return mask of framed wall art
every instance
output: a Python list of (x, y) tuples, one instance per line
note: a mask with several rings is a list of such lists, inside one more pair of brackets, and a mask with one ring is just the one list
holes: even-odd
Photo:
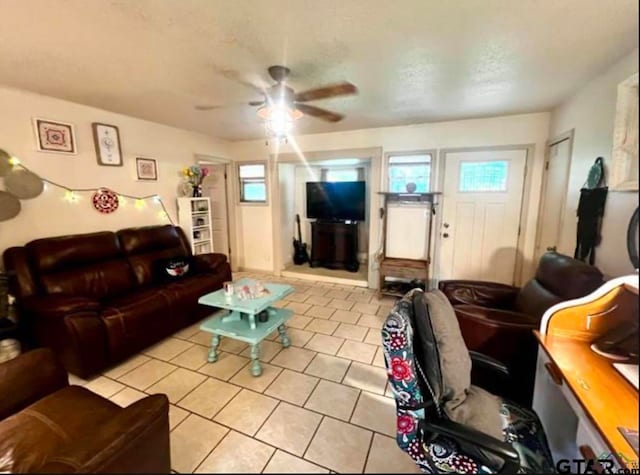
[(147, 181), (157, 181), (158, 177), (157, 168), (157, 163), (155, 159), (137, 157), (136, 162), (137, 176), (138, 180)]
[(99, 123), (92, 123), (93, 137), (97, 158), (98, 164), (102, 166), (123, 166), (123, 160), (120, 142), (119, 131), (116, 126)]
[(639, 171), (639, 157), (638, 153), (639, 135), (639, 75), (636, 73), (618, 85), (616, 111), (613, 139), (613, 146), (609, 178), (609, 187), (611, 191), (636, 191), (640, 188), (638, 179)]
[(38, 118), (34, 118), (33, 123), (36, 136), (36, 140), (37, 150), (43, 152), (59, 153), (64, 154), (77, 154), (74, 129), (72, 124), (44, 119)]

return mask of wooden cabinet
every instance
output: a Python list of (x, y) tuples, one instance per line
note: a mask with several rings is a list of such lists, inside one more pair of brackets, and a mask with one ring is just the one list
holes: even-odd
[(345, 269), (352, 272), (357, 272), (359, 268), (359, 263), (357, 258), (358, 250), (358, 227), (357, 222), (334, 222), (316, 221), (311, 223), (312, 232), (311, 255), (310, 267), (325, 267), (331, 269)]

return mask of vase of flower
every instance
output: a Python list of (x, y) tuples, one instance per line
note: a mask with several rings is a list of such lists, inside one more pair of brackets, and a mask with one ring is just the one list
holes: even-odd
[(202, 197), (202, 185), (203, 181), (209, 174), (209, 169), (194, 165), (195, 166), (186, 167), (181, 171), (182, 176), (186, 179), (185, 183), (187, 183), (191, 188), (191, 193), (192, 197), (197, 198)]

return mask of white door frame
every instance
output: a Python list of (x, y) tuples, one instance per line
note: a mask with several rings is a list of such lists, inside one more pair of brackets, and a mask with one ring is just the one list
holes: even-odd
[[(538, 213), (538, 217), (540, 217), (545, 204), (548, 176), (548, 166), (550, 159), (550, 153), (551, 147), (566, 140), (569, 140), (569, 159), (566, 166), (567, 168), (566, 180), (564, 184), (561, 203), (561, 210), (558, 233), (558, 245), (559, 243), (560, 233), (562, 229), (566, 212), (566, 207), (568, 186), (568, 182), (570, 178), (570, 170), (573, 152), (575, 129), (571, 129), (548, 140), (545, 145), (545, 149), (544, 164)], [(534, 256), (537, 256), (539, 249), (543, 223), (538, 218), (536, 230)]]
[(382, 147), (350, 149), (293, 153), (270, 154), (268, 166), (272, 184), (270, 194), (271, 198), (273, 241), (272, 245), (273, 259), (273, 273), (280, 276), (283, 260), (280, 243), (282, 238), (280, 230), (281, 225), (279, 177), (278, 163), (285, 163), (304, 164), (301, 155), (310, 163), (326, 160), (345, 158), (358, 158), (370, 160), (370, 183), (368, 200), (370, 209), (369, 236), (369, 243), (367, 263), (368, 269), (368, 284), (369, 288), (377, 287), (378, 270), (373, 268), (374, 256), (377, 251), (379, 233), (381, 228), (378, 210), (381, 206), (381, 198), (378, 193), (381, 189), (381, 174), (383, 158)]
[[(516, 259), (514, 273), (514, 285), (521, 285), (524, 259), (523, 250), (527, 209), (525, 205), (530, 195), (531, 181), (532, 174), (530, 170), (535, 151), (535, 144), (515, 144), (509, 145), (478, 147), (444, 148), (439, 150), (438, 168), (436, 176), (436, 190), (443, 191), (446, 168), (447, 153), (500, 151), (511, 150), (522, 150), (526, 151), (524, 172), (523, 193), (521, 201), (519, 224), (520, 231), (517, 242), (516, 251)], [(433, 242), (434, 256), (434, 263), (431, 270), (435, 287), (440, 279), (441, 257), (440, 247), (442, 231), (442, 213), (445, 196), (441, 195), (440, 203), (436, 210), (436, 218), (434, 224), (435, 233)]]
[(234, 204), (235, 190), (235, 168), (232, 160), (214, 156), (202, 154), (195, 154), (196, 163), (200, 165), (225, 165), (226, 183), (226, 203), (228, 235), (228, 240), (230, 249), (228, 258), (231, 268), (234, 272), (238, 270), (238, 261), (239, 251), (236, 240), (236, 217), (235, 212), (231, 212), (231, 208)]

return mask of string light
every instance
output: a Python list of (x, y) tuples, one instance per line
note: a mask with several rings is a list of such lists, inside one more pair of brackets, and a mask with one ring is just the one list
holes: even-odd
[(66, 190), (64, 198), (64, 200), (70, 203), (77, 203), (79, 200), (79, 196), (72, 190)]
[[(71, 188), (43, 177), (33, 172), (27, 167), (16, 157), (12, 157), (7, 161), (15, 168), (19, 167), (38, 176), (44, 184), (44, 191), (50, 185), (65, 190), (63, 199), (67, 202), (72, 203), (78, 203), (81, 198), (79, 193), (97, 192), (105, 187), (83, 188)], [(118, 196), (118, 202), (120, 206), (126, 206), (129, 199), (134, 200), (136, 209), (141, 210), (147, 207), (146, 200), (152, 200), (163, 209), (157, 215), (162, 219), (167, 219), (172, 225), (174, 223), (169, 214), (164, 203), (158, 194), (142, 196), (137, 196), (115, 192)]]

